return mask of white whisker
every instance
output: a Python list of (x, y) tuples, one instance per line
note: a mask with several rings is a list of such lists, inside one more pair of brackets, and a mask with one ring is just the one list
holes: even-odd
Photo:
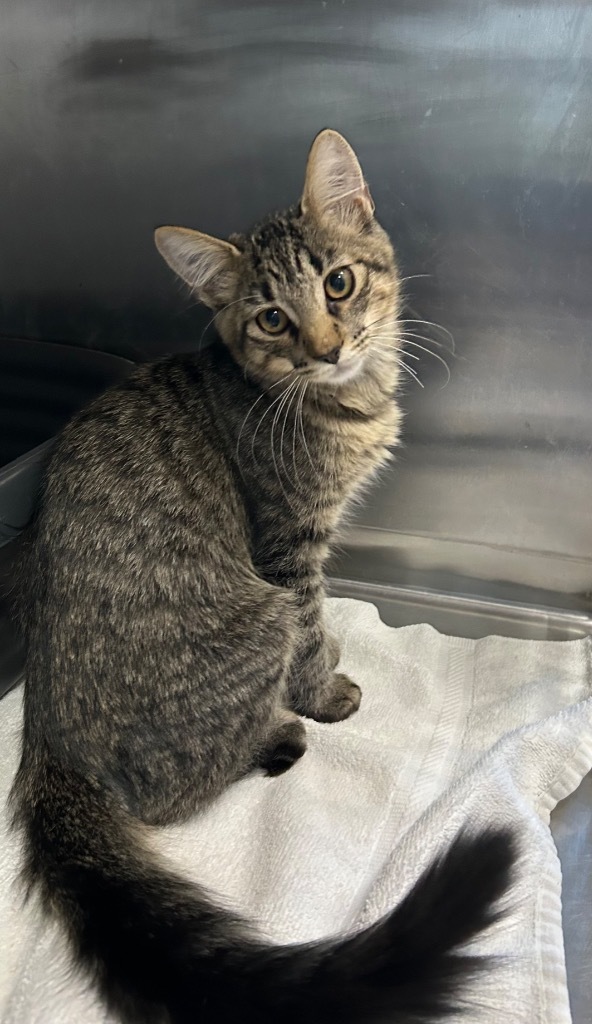
[[(239, 451), (241, 438), (248, 419), (258, 403), (267, 395), (267, 391), (264, 390), (258, 397), (249, 409), (241, 425), (239, 432), (235, 451), (236, 451), (237, 464), (240, 464), (240, 453)], [(276, 387), (288, 378), (294, 371), (294, 369), (273, 384), (269, 387)]]
[(302, 411), (305, 395), (309, 385), (308, 381), (303, 382), (303, 387), (298, 407), (298, 412), (300, 424), (300, 429), (305, 450), (312, 468), (316, 471), (316, 468), (311, 456), (306, 439)]
[(298, 384), (298, 380), (292, 382), (284, 392), (275, 412), (272, 423), (270, 436), (271, 454), (274, 467), (278, 482), (283, 493), (289, 503), (289, 496), (286, 491), (282, 482), (274, 448), (274, 431), (279, 417), (290, 397), (292, 389)]
[(398, 280), (401, 284), (411, 280), (423, 278), (432, 278), (433, 276), (432, 274), (423, 273), (419, 274), (415, 274), (403, 277)]
[(373, 334), (364, 339), (366, 343), (377, 340), (396, 341), (400, 340), (401, 332), (397, 331), (394, 333), (384, 328), (383, 329)]
[(301, 481), (297, 470), (296, 457), (296, 443), (297, 421), (297, 409), (298, 399), (296, 399), (296, 405), (294, 410), (293, 425), (292, 448), (292, 464), (294, 471), (294, 475), (299, 487), (301, 487)]
[[(433, 327), (438, 330), (442, 331), (450, 340), (453, 356), (455, 353), (455, 342), (454, 337), (448, 329), (437, 323), (418, 319), (400, 319), (402, 324), (408, 323), (417, 324), (422, 324)], [(432, 338), (427, 340), (433, 340)]]
[(433, 344), (439, 348), (443, 349), (451, 355), (454, 355), (444, 344), (431, 337), (424, 335), (418, 333), (404, 328), (401, 332), (401, 337), (405, 338), (406, 337), (417, 338), (424, 341)]
[[(410, 339), (406, 339), (404, 344), (410, 345), (430, 355), (439, 361), (445, 368), (447, 374), (447, 378), (445, 382), (442, 386), (442, 389), (445, 388), (450, 381), (451, 377), (451, 372), (449, 367), (445, 360), (438, 354)], [(412, 353), (405, 353), (409, 356), (412, 356)]]
[(402, 359), (396, 359), (398, 365), (409, 373), (422, 389), (424, 389), (424, 385), (421, 381), (419, 377), (412, 367), (408, 366)]
[[(300, 487), (300, 482), (295, 473), (295, 480), (291, 479), (286, 466), (284, 448), (284, 437), (287, 424), (291, 411), (292, 401), (298, 394), (298, 386), (300, 378), (297, 378), (290, 387), (290, 398), (285, 410), (285, 414), (280, 439), (280, 460), (287, 478), (294, 488), (296, 489), (296, 479)], [(295, 419), (294, 426), (295, 428)]]
[[(451, 372), (449, 366), (443, 357), (408, 337), (404, 334), (397, 337), (403, 341), (403, 349), (407, 344), (430, 355), (442, 364), (446, 368), (447, 378), (442, 388), (447, 386), (451, 378)], [(390, 339), (383, 336), (377, 336), (368, 340), (368, 344), (372, 344), (373, 348), (386, 352), (393, 352), (393, 348), (385, 343)], [(412, 358), (419, 361), (420, 357), (415, 354), (405, 350), (405, 354), (408, 358)], [(424, 338), (418, 335), (413, 335), (413, 337), (420, 337), (428, 342), (433, 339)]]
[(364, 338), (370, 330), (380, 324), (383, 324), (391, 329), (394, 328), (398, 321), (397, 317), (391, 313), (380, 317), (365, 326), (362, 333)]
[(200, 349), (203, 340), (206, 333), (209, 328), (222, 313), (232, 306), (242, 302), (248, 301), (252, 299), (258, 298), (258, 294), (251, 294), (253, 295), (244, 296), (232, 301), (224, 306), (214, 314), (214, 315), (207, 323), (203, 330), (198, 343), (198, 349)]
[[(404, 362), (397, 353), (399, 352), (394, 346), (387, 344), (389, 338), (379, 337), (376, 336), (367, 340), (368, 347), (394, 358), (395, 362), (411, 376), (416, 380), (420, 387), (424, 388), (425, 386), (421, 381), (415, 370)], [(419, 357), (413, 353), (405, 352), (406, 356), (419, 361)], [(395, 336), (391, 340), (399, 340), (399, 336)]]
[[(372, 336), (366, 340), (366, 346), (388, 353), (392, 353), (396, 354), (397, 350), (394, 345), (387, 343), (390, 341), (399, 341), (401, 336), (391, 336), (390, 338), (387, 336)], [(420, 361), (420, 357), (413, 353), (406, 352), (405, 354), (410, 358)]]
[[(254, 462), (255, 460), (255, 441), (260, 428), (265, 418), (283, 397), (285, 392), (283, 392), (274, 399), (263, 413), (259, 420), (254, 432), (251, 443), (251, 455)], [(292, 373), (296, 371), (291, 371)]]

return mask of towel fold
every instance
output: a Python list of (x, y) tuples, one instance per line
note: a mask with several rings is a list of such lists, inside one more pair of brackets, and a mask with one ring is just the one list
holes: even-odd
[[(462, 1022), (511, 1020), (517, 1024), (570, 1024), (561, 920), (561, 873), (548, 822), (553, 807), (575, 789), (592, 766), (591, 641), (533, 642), (494, 637), (476, 641), (442, 636), (426, 624), (394, 629), (382, 623), (373, 605), (337, 598), (327, 602), (327, 619), (342, 646), (341, 665), (364, 689), (361, 711), (345, 723), (326, 725), (308, 722), (309, 748), (303, 760), (278, 780), (253, 774), (230, 788), (213, 807), (183, 826), (154, 831), (154, 844), (186, 875), (222, 895), (227, 904), (249, 916), (273, 942), (308, 941), (369, 924), (394, 907), (433, 857), (461, 829), (506, 824), (521, 832), (521, 857), (506, 916), (475, 944), (475, 951), (502, 954), (503, 962), (473, 985), (478, 1008)], [(0, 837), (0, 1018), (3, 1024), (105, 1024), (111, 1019), (81, 978), (70, 971), (62, 937), (56, 927), (41, 922), (34, 904), (24, 908), (15, 885), (19, 847), (4, 815)], [(0, 703), (0, 796), (3, 806), (17, 764), (22, 692), (15, 690)]]

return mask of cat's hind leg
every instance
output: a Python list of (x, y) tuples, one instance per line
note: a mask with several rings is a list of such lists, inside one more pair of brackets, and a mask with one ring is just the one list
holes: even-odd
[(307, 749), (305, 724), (293, 711), (281, 708), (274, 717), (271, 723), (258, 758), (258, 763), (269, 776), (275, 776), (283, 773), (293, 766), (303, 755)]

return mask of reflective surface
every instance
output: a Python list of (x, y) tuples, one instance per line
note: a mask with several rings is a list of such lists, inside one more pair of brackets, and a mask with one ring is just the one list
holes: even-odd
[(424, 391), (408, 376), (406, 445), (394, 470), (370, 496), (352, 557), (335, 566), (336, 574), (387, 583), (434, 570), (476, 580), (505, 581), (544, 592), (574, 594), (586, 612), (592, 587), (591, 344), (592, 270), (592, 4), (572, 2), (441, 0), (305, 0), (296, 4), (227, 0), (126, 3), (121, 0), (3, 0), (0, 50), (2, 154), (0, 200), (0, 333), (67, 341), (136, 357), (197, 345), (205, 318), (173, 280), (152, 246), (152, 227), (163, 222), (182, 222), (224, 235), (298, 196), (310, 138), (325, 124), (341, 129), (358, 149), (382, 219), (397, 244), (407, 285), (409, 319), (437, 322), (447, 330), (410, 322), (411, 339), (448, 359), (451, 381), (437, 360), (410, 345), (409, 366), (420, 374)]
[[(408, 297), (409, 364), (425, 385), (423, 391), (409, 374), (403, 399), (407, 412), (405, 443), (395, 465), (372, 491), (334, 562), (333, 572), (350, 586), (387, 588), (386, 603), (402, 622), (417, 616), (474, 636), (492, 630), (557, 638), (590, 632), (592, 581), (592, 4), (580, 0), (300, 0), (289, 4), (278, 0), (149, 0), (139, 5), (127, 0), (2, 0), (0, 19), (0, 334), (63, 341), (137, 358), (197, 345), (207, 318), (175, 283), (152, 247), (152, 227), (169, 221), (225, 235), (298, 196), (309, 142), (326, 124), (343, 131), (359, 152), (382, 220), (397, 244)], [(577, 1024), (590, 1023), (592, 996), (573, 994)], [(450, 384), (442, 365), (412, 342), (443, 356), (450, 365)]]

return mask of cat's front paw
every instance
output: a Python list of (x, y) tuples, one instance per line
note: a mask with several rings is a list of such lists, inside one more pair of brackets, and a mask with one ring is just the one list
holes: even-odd
[(341, 721), (349, 717), (359, 709), (362, 693), (360, 687), (346, 675), (342, 673), (335, 673), (323, 696), (323, 699), (319, 706), (311, 716), (317, 721), (326, 723)]

